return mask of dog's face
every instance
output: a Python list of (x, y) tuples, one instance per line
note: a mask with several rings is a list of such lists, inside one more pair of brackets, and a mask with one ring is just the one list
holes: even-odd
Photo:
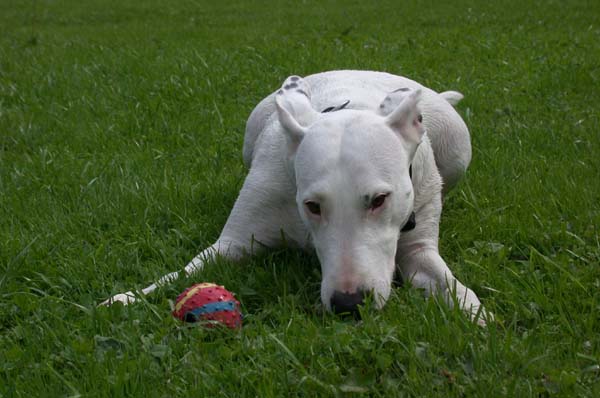
[(415, 92), (405, 98), (398, 107), (385, 117), (369, 111), (346, 110), (327, 114), (313, 114), (309, 126), (303, 127), (292, 113), (301, 110), (303, 106), (290, 107), (283, 98), (277, 99), (280, 121), (288, 135), (288, 146), (297, 188), (296, 198), (299, 212), (311, 235), (322, 269), (321, 299), (325, 307), (339, 312), (356, 311), (356, 305), (362, 303), (365, 294), (372, 294), (377, 307), (382, 307), (389, 297), (395, 266), (395, 254), (400, 231), (412, 212), (414, 195), (409, 169), (416, 148), (424, 132), (418, 108), (420, 92)]

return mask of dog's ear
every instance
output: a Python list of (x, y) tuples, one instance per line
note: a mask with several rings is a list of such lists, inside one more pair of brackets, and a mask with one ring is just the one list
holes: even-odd
[(302, 140), (305, 134), (307, 129), (299, 124), (292, 114), (288, 111), (286, 102), (282, 95), (278, 93), (275, 98), (279, 121), (287, 137), (289, 145), (295, 150)]
[(425, 128), (422, 122), (422, 117), (419, 105), (422, 96), (422, 92), (419, 88), (406, 96), (398, 106), (385, 117), (386, 124), (394, 131), (403, 138), (406, 143), (412, 148), (413, 152), (421, 142), (425, 132)]
[(315, 122), (320, 115), (317, 111), (313, 109), (310, 100), (310, 89), (307, 82), (299, 76), (290, 76), (285, 81), (275, 97), (279, 121), (285, 132), (292, 152), (295, 152), (306, 132), (308, 126)]
[(403, 100), (413, 92), (413, 90), (407, 87), (402, 87), (400, 88), (388, 93), (384, 99), (380, 104), (377, 113), (381, 116), (387, 116), (398, 107)]

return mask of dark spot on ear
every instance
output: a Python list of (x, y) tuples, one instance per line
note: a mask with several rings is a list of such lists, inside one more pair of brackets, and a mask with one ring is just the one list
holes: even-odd
[(301, 89), (297, 89), (296, 92), (297, 92), (304, 95), (308, 98), (308, 94), (304, 91)]
[(288, 90), (290, 89), (290, 84), (285, 84), (287, 85), (284, 85), (283, 89)]
[(401, 91), (403, 92), (410, 91), (410, 89), (405, 87), (406, 88), (400, 88), (393, 91), (393, 93), (395, 93)]
[(289, 84), (289, 86), (290, 90), (292, 88), (297, 88), (298, 86), (298, 84), (296, 83), (293, 83)]
[(294, 82), (300, 79), (298, 76), (293, 76), (292, 75), (291, 80)]
[(282, 95), (284, 93), (282, 89), (280, 89), (277, 93), (277, 94)]

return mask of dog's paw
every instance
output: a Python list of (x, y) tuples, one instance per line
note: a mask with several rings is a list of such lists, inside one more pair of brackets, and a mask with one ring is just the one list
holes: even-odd
[(481, 311), (477, 316), (474, 317), (474, 318), (479, 326), (484, 327), (486, 327), (488, 323), (492, 323), (496, 320), (495, 319), (494, 315), (490, 312), (486, 311), (483, 307)]
[(132, 291), (128, 291), (128, 292), (120, 294), (118, 294), (106, 300), (99, 304), (101, 306), (109, 306), (117, 302), (121, 302), (124, 305), (132, 304), (136, 301), (136, 297)]
[(306, 81), (300, 76), (293, 75), (288, 77), (283, 83), (281, 88), (278, 92), (278, 95), (290, 95), (299, 94), (305, 96), (310, 102), (311, 94), (310, 87)]
[(493, 323), (495, 319), (493, 314), (485, 309), (480, 303), (479, 305), (468, 308), (463, 308), (466, 313), (470, 318), (473, 322), (482, 327), (486, 327), (489, 323)]

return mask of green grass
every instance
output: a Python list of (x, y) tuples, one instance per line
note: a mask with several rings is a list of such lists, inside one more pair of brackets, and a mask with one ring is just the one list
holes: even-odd
[[(0, 1), (0, 397), (333, 396), (600, 396), (600, 109), (600, 2), (452, 2), (445, 6), (427, 1), (373, 4), (369, 2), (305, 2), (25, 1)], [(96, 308), (97, 303), (113, 294), (145, 285), (167, 272), (178, 269), (218, 236), (245, 176), (240, 156), (245, 122), (254, 105), (289, 76), (346, 68), (381, 70), (408, 76), (436, 90), (456, 89), (466, 94), (459, 108), (473, 135), (474, 158), (466, 179), (447, 198), (441, 228), (441, 252), (457, 275), (499, 319), (485, 329), (473, 325), (461, 314), (407, 287), (397, 288), (383, 312), (366, 311), (360, 323), (322, 313), (319, 303), (319, 266), (315, 256), (282, 250), (239, 264), (217, 261), (199, 275), (163, 288), (135, 306)], [(241, 332), (210, 330), (180, 324), (170, 316), (170, 303), (183, 288), (199, 281), (215, 281), (236, 292), (247, 316)]]

